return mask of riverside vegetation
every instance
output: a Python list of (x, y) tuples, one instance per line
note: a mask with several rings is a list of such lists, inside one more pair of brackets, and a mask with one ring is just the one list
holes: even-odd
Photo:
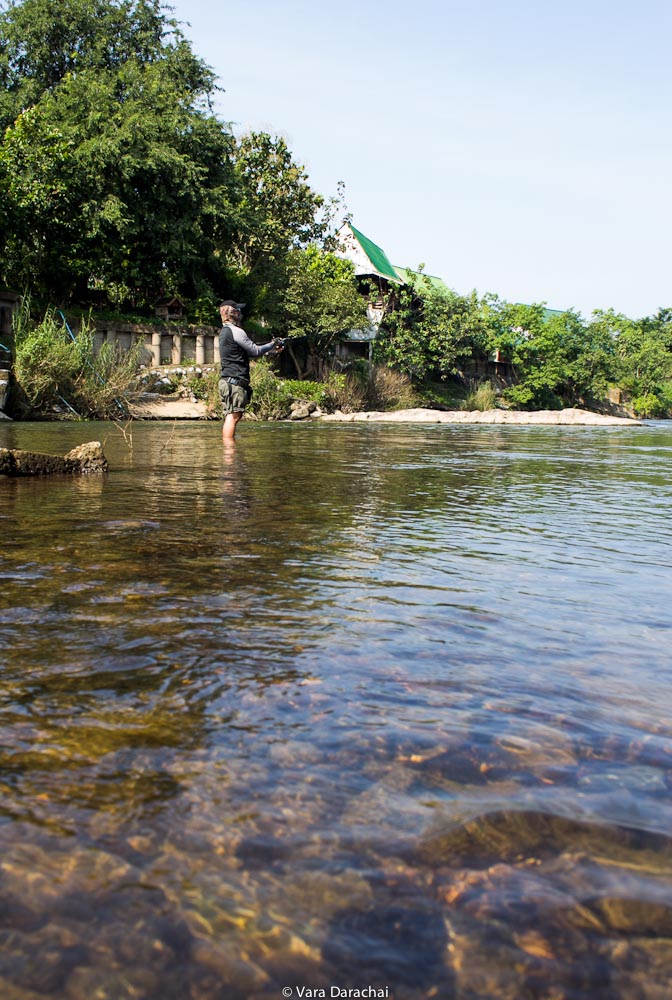
[[(157, 380), (141, 368), (141, 346), (125, 352), (106, 342), (95, 352), (91, 327), (85, 321), (76, 337), (72, 336), (51, 308), (39, 323), (31, 323), (28, 304), (23, 305), (15, 320), (15, 375), (16, 385), (14, 411), (18, 416), (105, 419), (128, 418), (134, 399)], [(261, 359), (251, 367), (253, 398), (249, 411), (250, 417), (262, 420), (284, 419), (290, 416), (294, 404), (313, 404), (324, 412), (351, 412), (363, 408), (392, 409), (406, 408), (416, 405), (419, 398), (409, 376), (379, 364), (369, 370), (367, 363), (352, 364), (347, 372), (328, 371), (321, 381), (282, 378), (267, 359)], [(218, 390), (219, 373), (216, 369), (205, 371), (195, 368), (180, 377), (163, 378), (164, 390), (173, 391), (179, 389), (207, 403), (211, 417), (221, 417), (221, 402)]]
[[(521, 359), (516, 377), (507, 384), (457, 377), (459, 363), (466, 366), (474, 355), (464, 351), (447, 372), (431, 356), (442, 338), (425, 333), (424, 355), (411, 364), (402, 355), (414, 346), (392, 313), (376, 344), (376, 363), (371, 367), (364, 361), (350, 362), (344, 369), (324, 364), (319, 379), (289, 378), (279, 374), (273, 362), (263, 359), (252, 365), (253, 400), (249, 412), (251, 417), (268, 420), (288, 418), (295, 404), (314, 404), (325, 412), (341, 411), (406, 409), (418, 406), (484, 411), (502, 406), (521, 410), (558, 409), (568, 405), (603, 410), (609, 386), (619, 386), (626, 406), (636, 417), (668, 417), (672, 408), (672, 357), (668, 319), (662, 316), (647, 323), (628, 323), (621, 337), (612, 330), (613, 314), (596, 317), (591, 325), (601, 326), (602, 344), (598, 349), (589, 336), (562, 337), (573, 314), (542, 321), (535, 332), (512, 343), (512, 353)], [(50, 416), (110, 419), (128, 417), (132, 399), (151, 384), (141, 369), (141, 347), (124, 353), (108, 343), (95, 352), (91, 322), (84, 321), (75, 339), (52, 307), (41, 320), (31, 321), (26, 304), (17, 314), (14, 333), (15, 365), (14, 415), (20, 417)], [(191, 395), (208, 403), (211, 416), (219, 416), (218, 374), (215, 370), (203, 373), (195, 370), (181, 381)], [(510, 307), (500, 302), (494, 315), (499, 326)], [(421, 329), (425, 322), (422, 312), (412, 321)], [(177, 379), (168, 387), (178, 389)], [(537, 307), (526, 307), (533, 315)]]
[[(211, 110), (218, 88), (214, 72), (194, 52), (178, 24), (157, 0), (65, 0), (56, 7), (47, 0), (0, 1), (0, 188), (5, 224), (0, 233), (0, 284), (20, 290), (34, 303), (34, 330), (24, 324), (14, 343), (19, 387), (34, 410), (46, 410), (60, 396), (83, 417), (121, 414), (134, 379), (133, 361), (106, 352), (94, 359), (89, 332), (97, 316), (148, 319), (159, 296), (180, 296), (193, 323), (217, 323), (216, 302), (226, 296), (249, 304), (251, 334), (286, 336), (297, 382), (316, 377), (317, 388), (301, 387), (301, 397), (324, 394), (343, 409), (364, 405), (381, 394), (380, 383), (362, 385), (361, 373), (334, 370), (334, 346), (345, 330), (365, 325), (367, 299), (382, 295), (355, 276), (352, 265), (336, 256), (336, 221), (345, 215), (343, 185), (328, 199), (314, 191), (284, 139), (260, 131), (238, 136)], [(617, 388), (630, 413), (645, 417), (666, 417), (672, 410), (672, 309), (661, 309), (656, 315), (635, 320), (609, 310), (595, 312), (588, 321), (574, 311), (550, 314), (542, 304), (516, 305), (490, 294), (460, 294), (432, 286), (419, 270), (409, 285), (384, 297), (384, 319), (375, 344), (377, 372), (389, 370), (407, 377), (421, 402), (447, 406), (498, 404), (523, 409), (603, 407), (610, 390)], [(258, 375), (256, 412), (282, 410), (293, 387), (274, 383), (264, 367)], [(60, 332), (53, 306), (90, 318), (76, 348)], [(508, 362), (507, 378), (497, 383), (468, 378), (494, 354)]]

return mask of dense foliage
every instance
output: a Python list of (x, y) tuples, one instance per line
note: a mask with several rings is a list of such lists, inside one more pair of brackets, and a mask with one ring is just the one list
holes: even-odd
[(212, 261), (231, 224), (233, 197), (232, 137), (207, 108), (215, 86), (212, 71), (194, 54), (174, 23), (154, 0), (115, 3), (110, 0), (66, 0), (56, 5), (45, 0), (25, 0), (20, 4), (6, 4), (0, 20), (0, 79), (4, 87), (0, 119), (4, 134), (0, 146), (0, 187), (7, 212), (2, 251), (3, 281), (21, 288), (29, 284), (35, 294), (61, 302), (83, 301), (92, 296), (117, 304), (141, 307), (164, 290), (194, 292), (212, 273)]
[(217, 297), (244, 298), (269, 328), (282, 328), (285, 295), (301, 248), (325, 245), (335, 204), (314, 192), (283, 139), (256, 132), (236, 140), (229, 127), (210, 110), (216, 89), (214, 73), (194, 53), (176, 23), (157, 0), (27, 0), (17, 3), (0, 0), (0, 193), (4, 207), (0, 244), (0, 281), (48, 302), (102, 305), (136, 313), (146, 312), (160, 295), (177, 294), (187, 301), (195, 322), (215, 322)]
[[(611, 311), (594, 313), (590, 322), (574, 311), (553, 312), (540, 305), (520, 305), (508, 303), (492, 295), (461, 295), (431, 285), (420, 275), (413, 284), (395, 293), (394, 306), (386, 316), (376, 347), (378, 359), (413, 376), (417, 380), (444, 379), (458, 374), (468, 383), (478, 381), (476, 361), (498, 382), (503, 403), (525, 409), (558, 408), (565, 406), (603, 407), (610, 389), (621, 389), (623, 400), (637, 416), (665, 416), (672, 412), (672, 310), (660, 310), (656, 316), (634, 321)], [(502, 363), (498, 366), (486, 363), (496, 358)]]

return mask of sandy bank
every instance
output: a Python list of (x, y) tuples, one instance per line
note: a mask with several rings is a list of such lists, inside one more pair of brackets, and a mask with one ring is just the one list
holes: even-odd
[(156, 394), (146, 394), (131, 403), (129, 408), (130, 416), (135, 419), (158, 419), (163, 420), (180, 419), (208, 419), (208, 408), (206, 403), (202, 401), (191, 401), (187, 399), (166, 397)]
[[(311, 418), (334, 422), (385, 422), (418, 423), (510, 424), (519, 425), (577, 425), (596, 426), (619, 425), (638, 425), (637, 420), (599, 414), (577, 408), (529, 412), (501, 410), (475, 411), (442, 411), (424, 408), (417, 408), (395, 411), (367, 411), (345, 414), (339, 412)], [(184, 420), (208, 419), (208, 408), (205, 402), (148, 394), (137, 399), (130, 407), (131, 417), (138, 419)]]
[(320, 420), (344, 422), (361, 422), (450, 423), (532, 425), (584, 425), (593, 426), (616, 425), (637, 425), (639, 421), (632, 419), (599, 414), (575, 408), (529, 412), (494, 409), (485, 411), (440, 411), (431, 409), (417, 408), (389, 412), (369, 411), (348, 414), (338, 413), (322, 416)]

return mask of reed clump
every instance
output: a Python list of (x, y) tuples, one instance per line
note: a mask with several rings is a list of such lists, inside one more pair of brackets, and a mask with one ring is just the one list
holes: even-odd
[(98, 352), (94, 348), (93, 330), (85, 320), (75, 336), (70, 333), (64, 321), (53, 308), (48, 309), (40, 320), (35, 320), (31, 315), (29, 301), (24, 301), (14, 318), (13, 333), (15, 358), (14, 375), (21, 406), (36, 415), (58, 412), (65, 416), (98, 419), (117, 419), (128, 415), (130, 397), (137, 388), (137, 373), (142, 353), (142, 345), (123, 352), (115, 345), (104, 343)]
[(481, 382), (477, 387), (467, 394), (464, 403), (465, 410), (477, 410), (482, 412), (496, 408), (498, 397), (496, 392), (492, 385), (488, 382)]
[(391, 410), (410, 409), (420, 405), (420, 400), (418, 394), (413, 386), (411, 378), (406, 374), (392, 369), (384, 365), (377, 365), (373, 367), (367, 388), (367, 402), (375, 410)]

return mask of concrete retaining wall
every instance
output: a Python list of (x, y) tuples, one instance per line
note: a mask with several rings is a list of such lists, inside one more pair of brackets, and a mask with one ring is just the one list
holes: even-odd
[(128, 350), (139, 341), (144, 349), (144, 357), (140, 360), (148, 366), (157, 367), (167, 364), (177, 365), (191, 363), (199, 365), (219, 363), (219, 328), (213, 327), (121, 323), (95, 320), (94, 347), (98, 350), (105, 343), (117, 344), (123, 350)]

